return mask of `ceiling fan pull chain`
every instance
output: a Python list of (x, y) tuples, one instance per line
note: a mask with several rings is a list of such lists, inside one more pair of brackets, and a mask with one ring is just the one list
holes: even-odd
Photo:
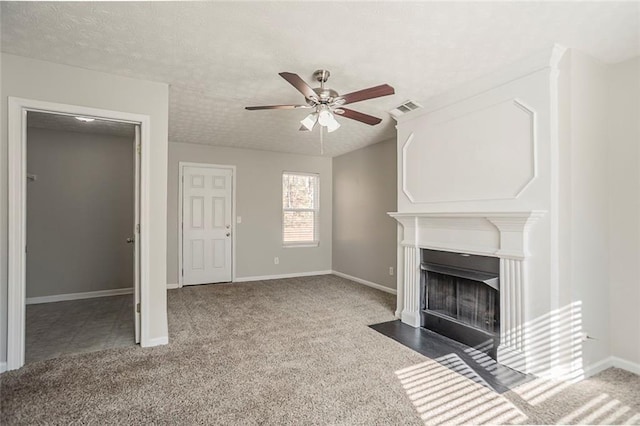
[(323, 135), (324, 133), (324, 129), (323, 131), (324, 126), (320, 126), (320, 139), (321, 151), (321, 155), (324, 155), (324, 139)]

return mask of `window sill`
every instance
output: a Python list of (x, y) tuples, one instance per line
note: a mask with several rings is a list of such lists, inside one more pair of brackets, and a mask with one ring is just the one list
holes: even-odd
[(283, 248), (310, 248), (319, 247), (319, 242), (315, 242), (317, 243), (285, 243), (283, 244)]

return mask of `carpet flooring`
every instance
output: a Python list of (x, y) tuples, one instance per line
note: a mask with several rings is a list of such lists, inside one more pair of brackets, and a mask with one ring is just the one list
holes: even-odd
[(0, 376), (0, 423), (4, 425), (23, 424), (351, 424), (381, 425), (514, 423), (537, 424), (621, 424), (640, 424), (640, 377), (614, 368), (575, 385), (536, 379), (501, 395), (367, 327), (371, 324), (393, 320), (395, 297), (331, 275), (245, 283), (190, 287), (168, 291), (170, 345), (151, 348), (126, 347), (39, 361)]
[(133, 312), (133, 295), (115, 296), (27, 305), (26, 314), (26, 330), (25, 353), (26, 363), (59, 357), (71, 354), (96, 351), (110, 348), (128, 346), (135, 346), (135, 334)]

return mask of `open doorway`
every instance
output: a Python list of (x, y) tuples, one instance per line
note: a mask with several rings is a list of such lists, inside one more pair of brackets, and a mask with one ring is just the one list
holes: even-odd
[(151, 187), (150, 140), (150, 119), (148, 115), (14, 97), (9, 96), (8, 102), (8, 256), (7, 327), (7, 370), (19, 369), (25, 362), (26, 308), (27, 218), (27, 114), (31, 112), (51, 113), (74, 117), (85, 117), (108, 122), (121, 122), (135, 125), (136, 149), (130, 154), (135, 157), (135, 197), (134, 205), (136, 226), (132, 233), (134, 237), (134, 310), (135, 338), (143, 347), (166, 343), (166, 339), (154, 339), (150, 337), (150, 316), (151, 310), (149, 281), (151, 268), (150, 253), (150, 230), (151, 217), (149, 192)]
[(139, 188), (137, 152), (139, 133), (136, 124), (103, 120), (91, 117), (63, 115), (29, 110), (27, 117), (26, 159), (27, 163), (26, 238), (26, 322), (25, 359), (26, 363), (71, 354), (131, 345), (139, 341), (139, 330), (136, 326), (134, 286), (138, 275), (135, 231)]

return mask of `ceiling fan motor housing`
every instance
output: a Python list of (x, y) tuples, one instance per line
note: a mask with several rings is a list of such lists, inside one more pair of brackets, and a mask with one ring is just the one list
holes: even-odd
[[(321, 88), (323, 87), (319, 88), (314, 88), (313, 90), (318, 96), (318, 98), (319, 102), (317, 103), (326, 104), (331, 103), (331, 101), (339, 96), (337, 92), (335, 90), (327, 88)], [(311, 102), (312, 104), (315, 102)]]
[(325, 83), (328, 79), (330, 76), (330, 72), (327, 70), (316, 70), (313, 74), (313, 78), (316, 80), (321, 83)]

